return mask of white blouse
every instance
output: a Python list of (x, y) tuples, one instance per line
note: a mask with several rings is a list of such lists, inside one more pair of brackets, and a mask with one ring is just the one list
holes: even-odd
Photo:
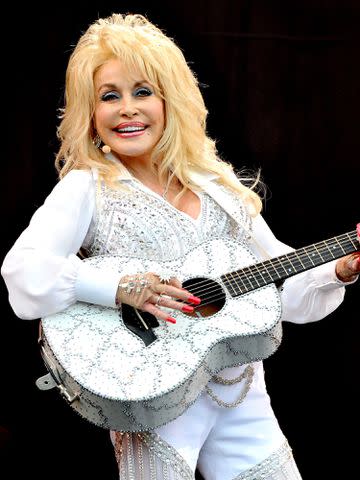
[[(91, 173), (86, 171), (73, 170), (58, 183), (46, 199), (43, 205), (34, 213), (29, 225), (19, 237), (4, 259), (1, 271), (9, 292), (9, 301), (16, 315), (23, 319), (36, 319), (64, 309), (77, 301), (89, 302), (115, 308), (115, 296), (119, 280), (118, 274), (94, 269), (76, 255), (81, 247), (91, 243), (92, 233), (96, 227), (101, 206), (97, 204), (96, 183)], [(344, 284), (338, 280), (335, 274), (335, 262), (333, 261), (297, 275), (286, 280), (281, 290), (281, 296), (283, 309), (282, 320), (298, 323), (304, 323), (318, 320), (328, 315), (342, 302), (345, 290)], [(252, 223), (253, 235), (264, 250), (271, 256), (276, 256), (290, 252), (291, 248), (277, 240), (262, 217), (258, 215)], [(158, 202), (162, 217), (173, 214), (174, 207), (165, 204), (165, 200), (129, 175), (121, 177), (120, 181), (146, 196)], [(198, 226), (199, 235), (204, 235), (211, 217), (205, 218), (202, 210), (203, 219), (194, 220), (188, 217), (188, 221)], [(170, 251), (164, 235), (162, 247), (164, 251)], [(219, 207), (224, 218), (230, 219), (227, 214)], [(208, 198), (207, 201), (214, 207), (214, 200)], [(207, 194), (202, 194), (202, 203)], [(182, 212), (177, 212), (183, 216), (188, 216)], [(181, 238), (177, 240), (181, 248)]]

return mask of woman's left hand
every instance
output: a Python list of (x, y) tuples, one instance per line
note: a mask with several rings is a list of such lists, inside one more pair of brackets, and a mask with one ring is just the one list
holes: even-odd
[(344, 282), (350, 282), (356, 279), (356, 278), (360, 273), (360, 252), (357, 252), (343, 257), (337, 261), (335, 270), (337, 275), (338, 279)]
[[(360, 251), (356, 252), (341, 258), (337, 261), (335, 269), (338, 279), (344, 282), (350, 282), (356, 279), (356, 278), (360, 273)], [(357, 234), (358, 240), (360, 243), (360, 224), (357, 224)]]

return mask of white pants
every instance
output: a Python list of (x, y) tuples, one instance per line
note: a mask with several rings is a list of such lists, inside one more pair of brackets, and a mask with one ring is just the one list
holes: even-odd
[[(206, 392), (202, 393), (193, 405), (178, 418), (153, 432), (129, 433), (111, 432), (119, 467), (120, 480), (193, 480), (195, 469), (198, 468), (205, 480), (254, 480), (260, 478), (268, 480), (301, 480), (289, 447), (274, 415), (266, 389), (262, 362), (253, 364), (255, 373), (251, 387), (244, 400), (237, 407), (229, 408), (218, 405)], [(244, 387), (243, 382), (233, 385), (221, 385), (210, 382), (209, 386), (215, 394), (225, 402), (234, 402), (240, 395)], [(245, 367), (236, 367), (221, 371), (221, 376), (225, 378), (237, 377)]]

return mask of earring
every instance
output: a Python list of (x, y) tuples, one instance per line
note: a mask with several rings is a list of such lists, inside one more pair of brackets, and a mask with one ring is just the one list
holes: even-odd
[(95, 136), (92, 140), (93, 143), (96, 148), (99, 148), (101, 144), (101, 139), (98, 133), (97, 132)]
[[(92, 141), (94, 145), (96, 148), (100, 148), (102, 141), (98, 133), (96, 133), (96, 134)], [(101, 148), (102, 152), (105, 154), (107, 154), (111, 152), (111, 148), (108, 145), (104, 144)]]
[(104, 154), (107, 154), (111, 152), (111, 150), (110, 146), (109, 146), (105, 144), (101, 147), (101, 151), (102, 150)]

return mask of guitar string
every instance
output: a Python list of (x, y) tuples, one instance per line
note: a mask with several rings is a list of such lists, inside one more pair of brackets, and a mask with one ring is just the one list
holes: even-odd
[[(326, 262), (336, 258), (329, 250), (329, 246), (332, 246), (329, 243), (321, 249), (318, 248), (314, 249), (310, 252), (306, 251), (313, 247), (311, 244), (309, 247), (304, 247), (296, 251), (284, 255), (280, 257), (275, 257), (266, 261), (253, 264), (242, 268), (239, 272), (241, 271), (254, 269), (258, 270), (258, 278), (261, 278), (263, 272), (259, 272), (259, 268), (263, 267), (266, 269), (267, 266), (272, 268), (274, 271), (280, 265), (283, 270), (287, 273), (289, 272), (284, 266), (285, 261), (289, 263), (293, 265), (290, 258), (287, 256), (302, 255), (305, 262), (308, 261), (310, 266), (317, 266), (308, 255), (315, 251), (320, 255), (325, 252), (333, 257), (326, 261)], [(196, 287), (210, 285), (214, 282), (209, 282), (208, 278), (192, 284)], [(225, 277), (228, 275), (236, 275), (240, 280), (242, 275), (248, 278), (248, 272), (240, 273), (235, 271), (222, 276)], [(275, 272), (279, 278), (283, 277), (277, 272)], [(294, 261), (298, 261), (302, 263), (300, 258)], [(301, 273), (301, 268), (299, 271), (294, 273)], [(342, 248), (344, 255), (347, 254)], [(286, 258), (283, 261), (279, 258)], [(308, 268), (302, 264), (303, 268)], [(332, 245), (337, 243), (335, 240)], [(354, 243), (352, 247), (356, 248)], [(192, 292), (196, 290), (191, 288)], [(270, 281), (274, 281), (277, 279), (273, 279)], [(197, 290), (195, 291), (199, 292), (202, 290)], [(348, 239), (352, 242), (351, 238)]]
[[(226, 275), (237, 275), (236, 279), (233, 282), (229, 279), (225, 279), (224, 282), (225, 286), (233, 288), (233, 284), (240, 290), (240, 294), (253, 290), (268, 283), (273, 283), (277, 279), (272, 279), (271, 275), (266, 267), (269, 266), (275, 271), (279, 278), (283, 278), (276, 271), (276, 267), (280, 265), (283, 270), (288, 273), (279, 257), (275, 257), (274, 259), (270, 259), (263, 262), (242, 268), (243, 273), (232, 272)], [(351, 232), (327, 241), (305, 247), (280, 257), (285, 259), (294, 267), (295, 273), (293, 274), (299, 273), (303, 270), (297, 272), (290, 259), (286, 258), (289, 255), (293, 256), (296, 251), (296, 255), (309, 255), (307, 250), (314, 249), (321, 257), (321, 253), (330, 253), (333, 258), (325, 261), (327, 262), (337, 258), (329, 250), (329, 246), (336, 244), (342, 249), (344, 254), (346, 254), (338, 241), (345, 238), (350, 241), (352, 247), (356, 248), (354, 241), (356, 232)], [(220, 286), (212, 281), (211, 282), (207, 279), (193, 284), (194, 288), (191, 287), (191, 292), (200, 296), (205, 294), (218, 292)], [(257, 269), (259, 274), (254, 273), (252, 276), (255, 280), (257, 284), (253, 285), (251, 280), (244, 270), (250, 270), (253, 269)], [(267, 275), (271, 278), (270, 282), (264, 280), (263, 272), (259, 272), (259, 267), (265, 268)], [(211, 299), (213, 301), (216, 299), (224, 298), (224, 293), (217, 297), (207, 297), (207, 300)], [(241, 281), (245, 290), (243, 293), (237, 282), (237, 281)], [(317, 266), (310, 258), (309, 268)], [(244, 278), (250, 284), (251, 288), (249, 289), (244, 282)], [(202, 303), (197, 309), (212, 302)], [(306, 257), (302, 258), (306, 263)], [(302, 264), (305, 270), (307, 268)], [(325, 245), (320, 248), (321, 244)], [(258, 278), (261, 282), (259, 285)], [(304, 252), (300, 254), (300, 251)]]
[[(285, 258), (285, 260), (291, 264), (291, 258), (286, 257), (298, 255), (297, 256), (302, 255), (304, 261), (308, 260), (309, 264), (315, 266), (308, 254), (315, 251), (321, 256), (320, 254), (325, 252), (329, 253), (329, 246), (339, 243), (335, 240), (331, 245), (329, 240), (326, 246), (321, 249), (317, 248), (313, 248), (313, 250), (309, 252), (305, 250), (309, 250), (314, 246), (312, 245), (308, 246), (281, 256), (282, 257), (275, 257), (271, 259), (266, 260), (262, 262), (256, 263), (242, 268), (240, 271), (255, 269), (257, 269), (259, 274), (259, 278), (261, 278), (261, 272), (259, 270), (260, 267), (264, 267), (268, 266), (273, 267), (273, 270), (280, 265), (287, 273), (287, 270), (283, 267), (284, 261), (279, 260), (281, 258)], [(208, 278), (192, 284), (195, 286), (208, 285)], [(237, 272), (231, 272), (222, 276), (231, 275), (237, 275), (242, 276)], [(346, 239), (352, 243), (352, 237)], [(301, 262), (300, 258), (294, 261)], [(276, 271), (279, 278), (282, 278)], [(333, 258), (328, 261), (336, 258), (332, 255)], [(343, 250), (344, 255), (347, 253)], [(304, 269), (308, 268), (303, 265)], [(351, 246), (355, 247), (355, 243)], [(341, 245), (336, 245), (341, 248)], [(247, 273), (245, 275), (247, 278)]]
[[(214, 293), (214, 295), (210, 296), (207, 293), (206, 297), (206, 301), (201, 303), (201, 305), (193, 307), (196, 309), (200, 309), (200, 308), (210, 304), (213, 303), (218, 300), (222, 300), (227, 297), (226, 296), (223, 291), (219, 291), (219, 287), (218, 289), (210, 291), (209, 289), (208, 293)], [(251, 291), (255, 290), (260, 287), (274, 282), (268, 282), (263, 285), (255, 285), (251, 284), (250, 288), (243, 283), (243, 287), (239, 289), (239, 285), (237, 284), (238, 289), (232, 297), (236, 297), (244, 293), (247, 293)], [(224, 285), (227, 286), (228, 288), (228, 285)]]

